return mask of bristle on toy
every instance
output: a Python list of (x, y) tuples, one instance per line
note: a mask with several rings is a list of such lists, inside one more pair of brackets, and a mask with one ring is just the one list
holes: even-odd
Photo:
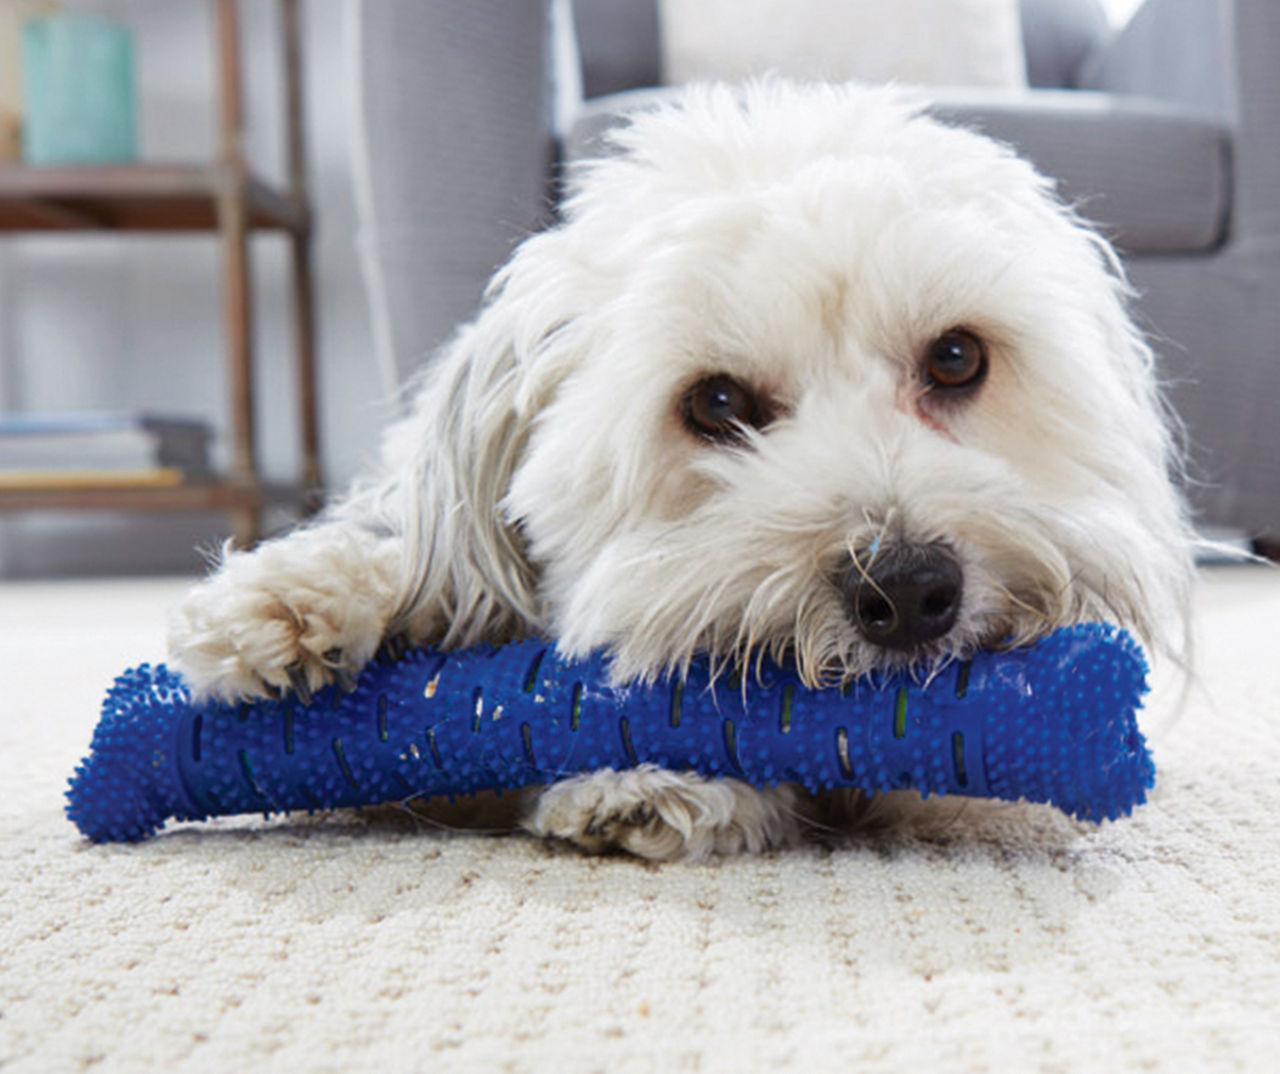
[(452, 652), (423, 649), (366, 668), (350, 694), (328, 686), (305, 705), (296, 699), (193, 706), (181, 677), (162, 666), (143, 665), (120, 676), (107, 695), (88, 755), (69, 783), (67, 814), (94, 841), (139, 840), (158, 830), (167, 819), (194, 820), (219, 815), (329, 809), (542, 784), (579, 772), (651, 763), (764, 786), (793, 781), (813, 790), (847, 785), (874, 792), (913, 787), (926, 795), (956, 794), (1049, 803), (1078, 818), (1099, 821), (1129, 813), (1154, 783), (1154, 766), (1135, 718), (1146, 688), (1146, 664), (1138, 644), (1126, 632), (1100, 623), (1064, 628), (1028, 648), (980, 654), (919, 682), (908, 672), (858, 679), (842, 689), (807, 690), (792, 669), (768, 663), (744, 684), (723, 677), (712, 684), (705, 664), (650, 686), (610, 686), (604, 657), (567, 662), (544, 640)]

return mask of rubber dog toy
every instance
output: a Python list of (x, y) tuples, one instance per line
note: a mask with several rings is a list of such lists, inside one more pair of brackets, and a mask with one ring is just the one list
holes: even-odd
[(142, 840), (170, 819), (197, 820), (216, 815), (320, 810), (547, 783), (577, 772), (651, 764), (768, 785), (791, 780), (814, 790), (845, 784), (873, 792), (899, 789), (1049, 803), (1078, 818), (1100, 821), (1129, 813), (1154, 783), (1154, 766), (1135, 718), (1146, 688), (1146, 663), (1138, 645), (1126, 632), (1098, 623), (1063, 628), (1028, 648), (979, 654), (918, 682), (909, 672), (871, 676), (834, 689), (810, 690), (787, 668), (767, 662), (744, 682), (724, 676), (712, 682), (705, 664), (651, 686), (609, 686), (605, 658), (566, 662), (546, 640), (451, 652), (421, 649), (367, 666), (350, 693), (326, 686), (307, 705), (290, 698), (237, 705), (193, 705), (182, 678), (162, 665), (126, 671), (109, 691), (88, 755), (69, 783), (67, 815), (93, 841)]

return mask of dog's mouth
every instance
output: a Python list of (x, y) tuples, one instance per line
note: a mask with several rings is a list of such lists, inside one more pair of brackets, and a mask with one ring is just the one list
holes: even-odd
[(1030, 645), (1062, 625), (1099, 619), (1134, 629), (1135, 616), (1118, 591), (1047, 535), (1028, 529), (1013, 540), (1007, 526), (979, 514), (949, 532), (911, 530), (902, 523), (833, 528), (807, 547), (794, 542), (756, 549), (743, 542), (722, 564), (708, 565), (705, 545), (690, 543), (662, 557), (637, 557), (635, 572), (610, 570), (619, 597), (604, 606), (619, 618), (601, 616), (598, 604), (563, 618), (600, 628), (569, 639), (583, 650), (606, 643), (611, 648), (619, 679), (649, 679), (685, 668), (695, 659), (706, 659), (725, 673), (756, 666), (760, 658), (791, 665), (808, 687), (829, 687), (872, 672), (908, 669), (925, 677), (985, 650), (1003, 650)]
[(803, 679), (815, 686), (847, 681), (871, 671), (917, 670), (925, 677), (955, 660), (966, 660), (983, 651), (1001, 651), (1030, 644), (1081, 615), (1063, 599), (1064, 590), (1051, 584), (1035, 584), (1036, 572), (1025, 564), (1008, 579), (993, 578), (990, 565), (971, 548), (943, 539), (913, 540), (900, 536), (888, 538), (882, 534), (866, 544), (848, 544), (824, 572), (832, 610), (824, 619), (797, 617), (794, 643), (772, 650), (794, 664)]

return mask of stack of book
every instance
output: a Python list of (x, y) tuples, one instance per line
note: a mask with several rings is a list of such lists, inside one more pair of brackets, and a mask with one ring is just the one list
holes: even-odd
[(19, 489), (41, 487), (172, 486), (209, 477), (210, 427), (202, 421), (144, 413), (48, 413), (0, 415), (0, 489)]

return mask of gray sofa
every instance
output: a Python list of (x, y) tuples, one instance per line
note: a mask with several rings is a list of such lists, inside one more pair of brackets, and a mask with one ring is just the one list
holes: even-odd
[[(1140, 295), (1139, 312), (1160, 351), (1172, 399), (1187, 425), (1193, 450), (1192, 496), (1204, 521), (1280, 536), (1280, 424), (1272, 415), (1280, 401), (1280, 23), (1278, 0), (1148, 0), (1122, 32), (1113, 35), (1095, 0), (1022, 0), (1024, 44), (1031, 90), (1013, 93), (957, 89), (932, 93), (936, 113), (1008, 141), (1060, 182), (1060, 191), (1117, 242)], [(553, 217), (558, 162), (602, 151), (601, 133), (627, 113), (662, 95), (657, 0), (574, 0), (571, 18), (556, 0), (354, 0), (351, 46), (357, 61), (356, 137), (362, 254), (381, 346), (402, 375), (425, 359), (479, 303), (485, 281), (515, 243)]]

